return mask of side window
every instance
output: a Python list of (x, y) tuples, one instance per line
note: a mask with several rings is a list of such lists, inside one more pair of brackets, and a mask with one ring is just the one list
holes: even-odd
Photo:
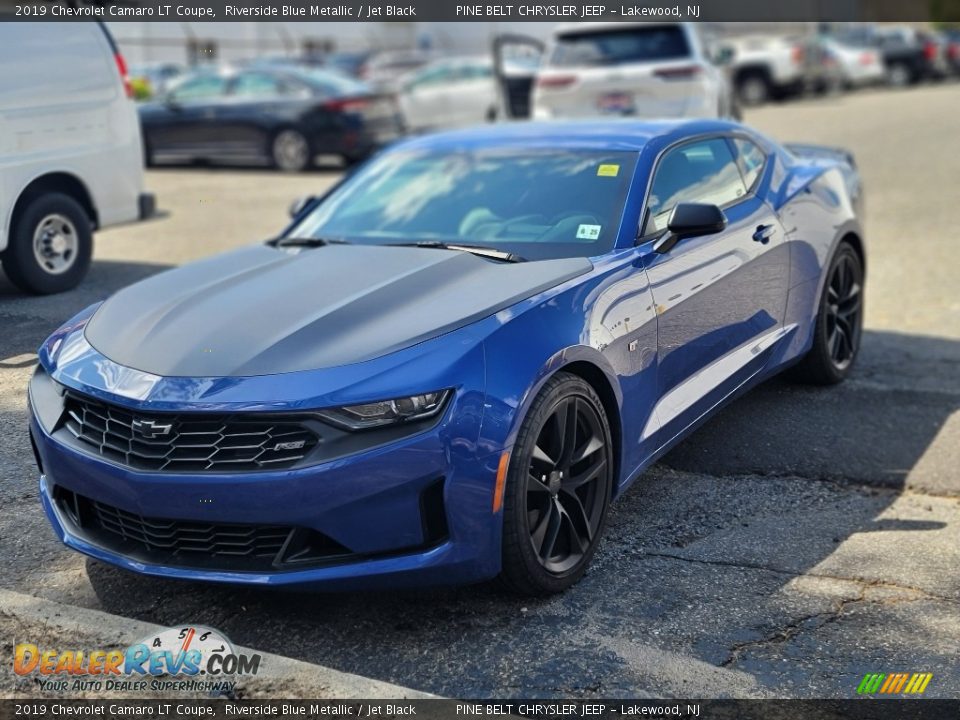
[(274, 97), (282, 94), (282, 85), (275, 77), (262, 73), (245, 73), (238, 76), (234, 82), (232, 90), (233, 95), (246, 98), (269, 97)]
[(747, 190), (727, 140), (722, 137), (688, 143), (672, 149), (664, 155), (656, 169), (647, 204), (648, 210), (643, 235), (649, 235), (666, 229), (671, 212), (678, 203), (685, 202), (709, 203), (722, 206), (735, 201), (744, 196)]
[(208, 99), (222, 95), (226, 88), (226, 79), (219, 76), (209, 75), (211, 76), (198, 76), (185, 81), (174, 89), (171, 93), (171, 98), (176, 101)]
[(744, 182), (748, 190), (752, 190), (761, 173), (766, 159), (764, 153), (757, 145), (750, 141), (740, 138), (735, 138), (733, 142), (737, 150), (738, 158), (744, 178)]

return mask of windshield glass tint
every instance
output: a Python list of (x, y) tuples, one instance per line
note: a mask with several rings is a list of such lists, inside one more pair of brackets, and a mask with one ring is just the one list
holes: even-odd
[(559, 37), (550, 64), (557, 67), (612, 65), (625, 63), (662, 61), (689, 57), (691, 52), (686, 36), (681, 28), (676, 25), (644, 28), (616, 29), (604, 32), (589, 32), (565, 34)]
[(636, 160), (635, 153), (567, 150), (530, 150), (504, 148), (466, 151), (398, 151), (381, 156), (357, 172), (288, 234), (292, 237), (319, 237), (364, 243), (387, 244), (437, 241), (487, 246), (512, 252), (528, 259), (538, 259), (600, 255), (613, 247)]

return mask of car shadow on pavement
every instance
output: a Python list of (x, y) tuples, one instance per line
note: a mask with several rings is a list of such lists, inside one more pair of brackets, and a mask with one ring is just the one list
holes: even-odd
[[(864, 664), (937, 668), (956, 661), (945, 627), (960, 627), (957, 524), (956, 438), (944, 438), (949, 419), (960, 409), (960, 341), (868, 330), (858, 367), (845, 385), (812, 389), (774, 379), (735, 401), (649, 471), (613, 506), (605, 538), (584, 581), (561, 596), (547, 599), (516, 599), (491, 583), (470, 587), (341, 594), (280, 593), (138, 577), (90, 560), (86, 571), (104, 610), (162, 624), (198, 623), (217, 627), (237, 643), (437, 693), (459, 696), (606, 697), (673, 693), (680, 697), (745, 696), (767, 689), (788, 696), (848, 696)], [(957, 692), (957, 680), (945, 680), (936, 692)]]

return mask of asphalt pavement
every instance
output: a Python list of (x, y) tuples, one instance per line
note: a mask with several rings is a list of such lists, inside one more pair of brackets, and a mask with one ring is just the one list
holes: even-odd
[(933, 672), (927, 696), (958, 697), (957, 648), (960, 641), (960, 320), (960, 202), (960, 133), (955, 132), (960, 83), (893, 91), (871, 91), (749, 110), (745, 120), (778, 139), (842, 146), (854, 151), (866, 184), (868, 257), (866, 330), (860, 362), (849, 382), (837, 388), (811, 390), (776, 378), (729, 406), (645, 475), (614, 507), (605, 539), (585, 580), (562, 596), (542, 601), (519, 600), (490, 585), (407, 592), (322, 595), (237, 590), (139, 578), (65, 550), (55, 540), (40, 509), (26, 428), (25, 389), (37, 346), (63, 319), (130, 282), (183, 262), (269, 237), (282, 227), (292, 198), (321, 191), (338, 177), (329, 170), (291, 177), (257, 170), (163, 169), (147, 173), (163, 214), (155, 221), (101, 232), (90, 278), (75, 292), (48, 298), (24, 297), (0, 280), (0, 587), (160, 625), (196, 623), (217, 627), (238, 644), (437, 694), (498, 697), (745, 696), (850, 697), (865, 672)]

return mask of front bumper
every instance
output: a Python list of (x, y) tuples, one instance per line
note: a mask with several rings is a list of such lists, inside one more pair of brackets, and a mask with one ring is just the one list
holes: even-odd
[[(392, 586), (473, 582), (494, 576), (499, 570), (498, 525), (490, 511), (490, 501), (477, 502), (475, 487), (494, 483), (496, 455), (470, 469), (447, 467), (443, 453), (429, 437), (302, 470), (273, 473), (190, 475), (133, 472), (64, 445), (48, 434), (34, 418), (30, 427), (41, 469), (40, 493), (44, 509), (57, 535), (67, 546), (95, 558), (135, 572), (162, 577), (264, 586), (308, 586), (318, 589), (356, 589), (386, 585)], [(252, 571), (214, 557), (159, 556), (138, 542), (138, 535), (128, 529), (130, 539), (102, 532), (101, 525), (80, 522), (56, 498), (65, 492), (137, 517), (191, 523), (266, 525), (315, 530), (350, 552), (303, 565), (279, 563)], [(424, 506), (424, 497), (439, 484), (443, 494), (435, 495), (443, 521), (437, 522), (437, 508)]]
[[(41, 348), (41, 365), (30, 385), (30, 433), (39, 467), (42, 505), (58, 537), (69, 547), (103, 561), (147, 575), (238, 584), (336, 589), (477, 582), (497, 575), (500, 564), (500, 515), (491, 510), (500, 447), (477, 443), (484, 404), (482, 346), (463, 355), (463, 346), (431, 342), (368, 364), (353, 385), (345, 381), (343, 370), (226, 379), (160, 378), (114, 364), (84, 342), (82, 313)], [(236, 413), (295, 412), (311, 414), (310, 408), (338, 406), (361, 384), (386, 380), (395, 365), (408, 372), (412, 383), (455, 388), (441, 418), (397, 436), (373, 441), (280, 469), (172, 472), (134, 466), (76, 440), (66, 399), (80, 394), (127, 416), (157, 417), (161, 413)], [(321, 446), (335, 448), (335, 437), (320, 432)], [(452, 353), (461, 357), (459, 362), (444, 362)], [(305, 391), (318, 394), (304, 400)]]

